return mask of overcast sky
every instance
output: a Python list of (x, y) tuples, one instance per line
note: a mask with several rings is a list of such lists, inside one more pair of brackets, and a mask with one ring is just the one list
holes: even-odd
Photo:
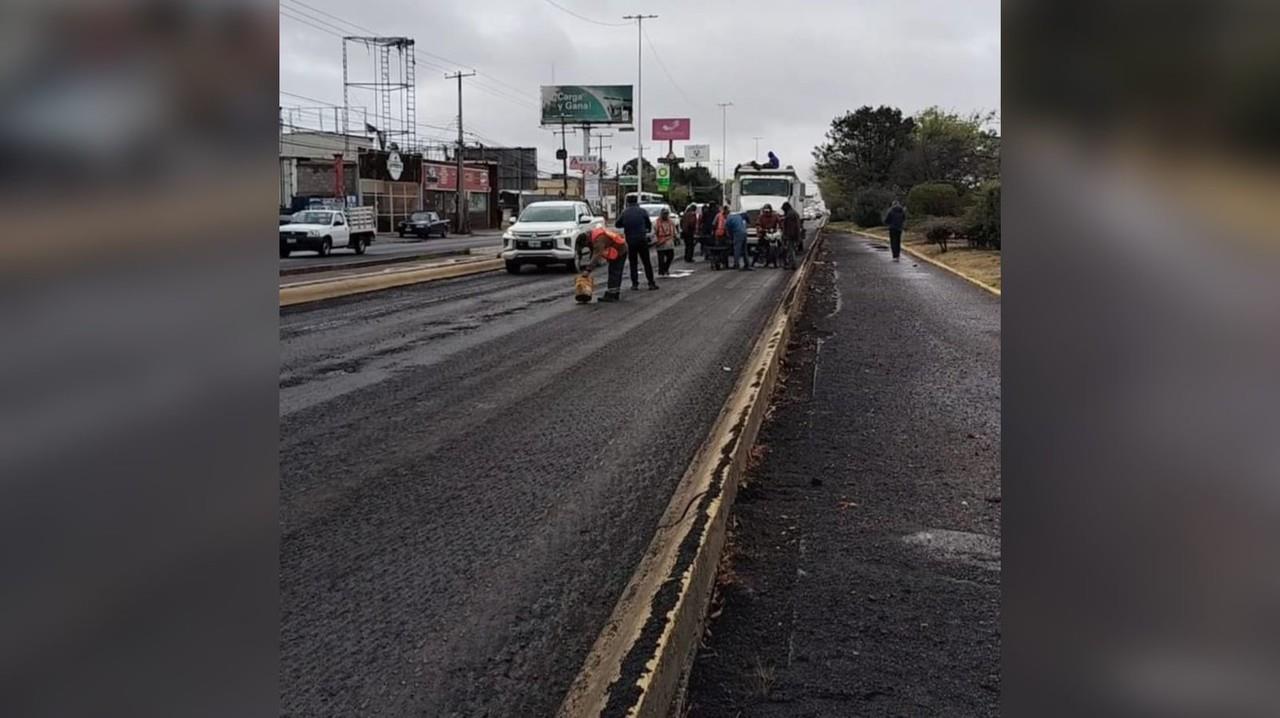
[[(753, 136), (760, 136), (760, 155), (771, 149), (810, 180), (812, 150), (836, 115), (863, 105), (892, 105), (911, 113), (933, 104), (960, 111), (1000, 110), (1000, 4), (995, 0), (791, 0), (787, 2), (746, 0), (555, 0), (556, 4), (597, 22), (622, 23), (622, 15), (639, 13), (660, 15), (644, 22), (642, 108), (645, 139), (653, 117), (692, 117), (693, 142), (711, 144), (713, 161), (721, 156), (721, 112), (717, 102), (734, 102), (727, 110), (727, 153), (730, 165), (754, 158)], [(635, 23), (610, 28), (581, 19), (542, 0), (280, 0), (280, 90), (338, 105), (342, 103), (341, 39), (332, 33), (402, 35), (414, 38), (418, 46), (417, 120), (438, 128), (418, 128), (419, 134), (444, 139), (456, 137), (456, 81), (443, 79), (446, 70), (480, 71), (464, 84), (464, 127), (494, 144), (538, 147), (540, 168), (559, 169), (553, 155), (560, 138), (539, 127), (539, 85), (556, 84), (636, 84), (637, 74), (637, 33)], [(613, 134), (603, 155), (610, 164), (635, 155), (637, 133)], [(371, 79), (371, 65), (362, 50), (351, 52), (353, 79)], [(312, 106), (315, 102), (281, 94), (281, 106)], [(568, 136), (570, 154), (581, 153), (581, 136)], [(352, 106), (372, 104), (370, 95), (352, 94)], [(663, 144), (648, 140), (646, 159)]]

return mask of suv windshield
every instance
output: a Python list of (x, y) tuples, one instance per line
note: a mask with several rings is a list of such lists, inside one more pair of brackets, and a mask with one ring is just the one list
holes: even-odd
[(298, 224), (318, 224), (327, 225), (332, 223), (332, 213), (324, 211), (302, 211), (294, 215), (292, 221)]
[(519, 217), (519, 222), (576, 222), (576, 214), (573, 206), (547, 206), (531, 205), (524, 210)]
[(743, 196), (759, 195), (788, 197), (791, 193), (791, 180), (786, 178), (757, 178), (745, 178), (741, 180), (739, 194)]
[(667, 205), (642, 205), (651, 218), (657, 218), (663, 209), (667, 209)]

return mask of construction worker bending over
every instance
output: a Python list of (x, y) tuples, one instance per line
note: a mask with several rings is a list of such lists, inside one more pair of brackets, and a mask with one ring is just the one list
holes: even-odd
[(602, 227), (597, 227), (587, 233), (578, 236), (577, 247), (588, 246), (591, 254), (590, 258), (583, 266), (582, 274), (587, 277), (599, 266), (607, 262), (608, 266), (608, 275), (606, 291), (599, 301), (606, 302), (619, 301), (623, 275), (628, 253), (628, 246), (624, 236)]

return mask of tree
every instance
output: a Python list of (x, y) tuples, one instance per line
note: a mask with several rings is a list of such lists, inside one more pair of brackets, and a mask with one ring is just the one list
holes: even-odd
[(902, 155), (893, 170), (893, 180), (897, 185), (908, 186), (929, 182), (945, 182), (968, 191), (987, 181), (999, 177), (999, 135), (990, 127), (996, 117), (994, 112), (963, 115), (932, 107), (917, 114), (911, 145)]
[[(643, 161), (644, 173), (643, 180), (647, 191), (656, 191), (656, 167), (646, 159)], [(629, 175), (636, 175), (635, 171), (637, 158), (632, 158), (623, 164), (622, 174)]]
[(718, 203), (722, 200), (722, 187), (707, 167), (698, 166), (694, 167), (684, 167), (678, 164), (672, 171), (672, 186), (686, 186), (690, 188), (691, 194), (691, 201), (703, 203), (703, 202)]
[(826, 134), (826, 141), (814, 149), (815, 173), (824, 198), (851, 201), (858, 190), (868, 187), (889, 185), (895, 164), (911, 144), (915, 130), (915, 120), (903, 116), (900, 109), (883, 106), (874, 109), (869, 106), (863, 107), (835, 118)]

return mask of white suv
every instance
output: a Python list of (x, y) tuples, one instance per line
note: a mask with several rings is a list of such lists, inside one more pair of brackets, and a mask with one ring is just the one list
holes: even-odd
[(518, 273), (524, 265), (562, 265), (576, 272), (579, 267), (574, 241), (578, 235), (604, 225), (603, 218), (595, 216), (585, 201), (544, 201), (530, 204), (521, 213), (518, 219), (503, 235), (503, 250), (501, 254), (508, 272)]

